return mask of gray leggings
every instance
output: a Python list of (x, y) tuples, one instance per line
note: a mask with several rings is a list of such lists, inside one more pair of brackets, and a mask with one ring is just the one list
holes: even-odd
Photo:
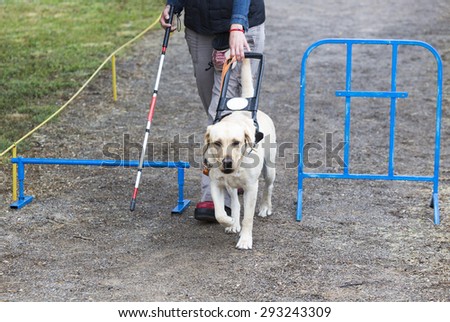
[[(208, 116), (208, 124), (212, 124), (215, 116), (220, 94), (221, 73), (216, 71), (212, 64), (212, 55), (213, 49), (212, 44), (213, 36), (207, 36), (199, 34), (187, 28), (185, 29), (185, 38), (192, 58), (194, 71), (198, 92), (205, 110)], [(264, 48), (265, 36), (264, 24), (250, 28), (246, 34), (247, 41), (252, 51), (262, 53)], [(227, 97), (233, 97), (240, 96), (240, 84), (239, 69), (237, 68), (231, 71), (230, 79), (227, 91)], [(209, 177), (202, 174), (202, 192), (201, 201), (211, 201), (209, 185)], [(257, 71), (257, 61), (252, 62), (252, 70), (254, 79)], [(229, 200), (226, 200), (226, 204), (229, 205)]]

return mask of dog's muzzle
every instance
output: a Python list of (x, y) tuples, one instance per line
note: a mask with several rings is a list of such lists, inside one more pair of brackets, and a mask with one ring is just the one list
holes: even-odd
[(231, 157), (225, 157), (222, 161), (222, 168), (223, 168), (222, 172), (227, 173), (232, 173), (234, 171), (233, 166), (233, 161)]

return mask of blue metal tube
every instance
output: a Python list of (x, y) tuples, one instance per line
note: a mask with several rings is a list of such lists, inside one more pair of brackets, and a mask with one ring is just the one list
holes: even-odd
[(178, 168), (177, 178), (178, 180), (178, 204), (182, 204), (184, 200), (183, 192), (184, 190), (184, 169), (182, 168)]
[[(394, 164), (395, 142), (395, 137), (396, 115), (396, 111), (397, 101), (396, 97), (391, 97), (390, 114), (390, 125), (389, 148), (389, 155), (388, 172), (389, 176), (394, 176)], [(396, 43), (392, 45), (392, 55), (391, 78), (391, 91), (396, 93), (397, 84), (396, 86), (397, 72), (397, 62), (398, 46)]]
[[(350, 128), (351, 106), (351, 97), (346, 95), (345, 113), (345, 117), (344, 140), (344, 174), (349, 174), (350, 150)], [(347, 52), (346, 75), (346, 91), (349, 92), (351, 91), (352, 75), (352, 44), (348, 42), (347, 47)]]
[(304, 139), (304, 129), (305, 107), (306, 90), (307, 84), (306, 76), (307, 64), (307, 60), (312, 51), (316, 47), (310, 46), (306, 51), (303, 56), (301, 65), (300, 82), (300, 95), (299, 102), (300, 106), (299, 125), (298, 152), (298, 158), (297, 177), (298, 181), (297, 200), (296, 220), (301, 222), (302, 216), (302, 202), (303, 180), (303, 163), (304, 155), (303, 157)]
[(25, 179), (25, 167), (24, 163), (20, 160), (17, 162), (18, 168), (17, 176), (19, 183), (19, 195), (17, 200), (13, 202), (10, 206), (12, 208), (19, 209), (23, 207), (29, 203), (33, 200), (33, 196), (26, 196), (25, 193), (24, 181)]
[[(18, 158), (12, 158), (11, 161), (12, 163), (33, 164), (42, 164), (65, 165), (80, 165), (91, 166), (130, 167), (135, 167), (139, 166), (139, 160), (100, 160), (66, 159), (26, 158)], [(146, 161), (143, 165), (144, 167), (167, 168), (188, 168), (190, 167), (189, 163), (180, 161), (176, 162), (172, 161), (167, 162), (159, 161)]]
[(408, 181), (417, 181), (430, 182), (434, 182), (434, 177), (420, 176), (393, 175), (393, 176), (388, 175), (368, 174), (353, 174), (331, 173), (305, 173), (302, 175), (306, 178), (334, 179), (348, 179), (371, 180), (385, 180)]
[(385, 92), (379, 91), (381, 92), (373, 91), (375, 92), (369, 91), (336, 91), (336, 96), (341, 97), (351, 97), (372, 98), (404, 98), (408, 97), (408, 92)]
[(19, 162), (17, 162), (18, 166), (18, 172), (19, 190), (19, 200), (23, 200), (25, 198), (24, 189), (24, 184), (25, 174), (24, 163), (20, 159), (19, 157)]
[(434, 169), (434, 173), (435, 181), (433, 187), (433, 191), (437, 196), (438, 190), (438, 184), (440, 157), (440, 146), (441, 128), (442, 110), (443, 72), (443, 65), (441, 57), (438, 53), (433, 47), (429, 46), (428, 50), (429, 49), (433, 54), (436, 60), (437, 66), (437, 96), (436, 117), (435, 132), (436, 130), (435, 139), (435, 152)]
[(183, 167), (179, 167), (177, 168), (178, 172), (178, 176), (177, 174), (178, 180), (178, 198), (177, 205), (176, 207), (172, 209), (172, 213), (182, 213), (184, 209), (189, 206), (190, 202), (190, 200), (188, 200), (184, 199), (184, 192), (183, 194), (184, 188), (184, 177), (185, 171)]
[(438, 193), (433, 193), (432, 197), (433, 199), (434, 217), (434, 223), (435, 225), (439, 225), (440, 223), (440, 219), (439, 204)]

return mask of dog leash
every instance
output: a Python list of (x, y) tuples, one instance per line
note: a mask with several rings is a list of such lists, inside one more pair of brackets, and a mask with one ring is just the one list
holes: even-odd
[(225, 76), (232, 65), (237, 61), (235, 55), (234, 57), (227, 59), (224, 64), (223, 67), (221, 75), (221, 80), (220, 93), (221, 93), (223, 88)]

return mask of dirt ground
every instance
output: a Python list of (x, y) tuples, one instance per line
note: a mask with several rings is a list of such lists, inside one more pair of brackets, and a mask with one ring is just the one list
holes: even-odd
[[(5, 301), (450, 301), (450, 163), (449, 73), (445, 73), (441, 147), (440, 199), (441, 225), (432, 225), (431, 183), (377, 181), (305, 180), (302, 222), (296, 222), (297, 170), (292, 164), (297, 150), (300, 60), (307, 47), (317, 40), (330, 37), (415, 39), (427, 42), (440, 51), (445, 67), (450, 68), (450, 2), (446, 0), (280, 1), (266, 0), (266, 67), (259, 107), (273, 117), (277, 130), (280, 149), (274, 193), (274, 214), (268, 218), (255, 218), (253, 251), (235, 250), (237, 236), (226, 234), (220, 225), (197, 222), (193, 217), (194, 204), (199, 200), (200, 150), (206, 119), (197, 96), (190, 59), (182, 33), (175, 33), (171, 38), (161, 81), (159, 98), (150, 137), (154, 160), (180, 159), (191, 162), (192, 167), (186, 171), (185, 195), (193, 204), (181, 215), (170, 214), (177, 197), (176, 171), (172, 169), (144, 169), (135, 213), (128, 210), (136, 173), (136, 169), (37, 165), (26, 167), (26, 193), (35, 196), (35, 201), (20, 210), (10, 210), (10, 165), (2, 165), (0, 252), (0, 300)], [(112, 102), (109, 70), (105, 70), (59, 118), (33, 136), (27, 157), (105, 159), (115, 157), (136, 159), (145, 129), (145, 119), (158, 65), (162, 34), (161, 30), (150, 33), (118, 61), (119, 101)], [(432, 56), (422, 49), (407, 47), (399, 50), (398, 90), (409, 92), (409, 97), (398, 101), (395, 171), (399, 174), (431, 175), (433, 166), (434, 115), (436, 87), (436, 66)], [(335, 97), (335, 91), (345, 89), (345, 49), (341, 46), (319, 47), (311, 56), (308, 71), (306, 142), (313, 145), (309, 155), (311, 163), (321, 162), (322, 166), (311, 171), (336, 172), (340, 170), (339, 158), (327, 159), (327, 150), (336, 148), (343, 139), (344, 99)], [(389, 102), (384, 99), (353, 99), (351, 130), (351, 171), (357, 173), (387, 173)], [(390, 46), (359, 47), (354, 50), (354, 90), (390, 90)]]

